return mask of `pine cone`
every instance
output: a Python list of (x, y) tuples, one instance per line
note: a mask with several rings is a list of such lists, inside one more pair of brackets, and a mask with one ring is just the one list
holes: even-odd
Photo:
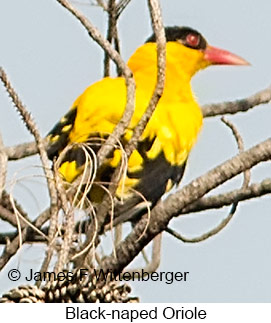
[(45, 292), (39, 288), (35, 286), (26, 285), (22, 285), (9, 291), (0, 298), (0, 303), (44, 303), (45, 301)]
[(0, 298), (0, 303), (35, 303), (39, 302), (46, 303), (122, 303), (139, 302), (139, 299), (135, 297), (127, 297), (131, 290), (130, 286), (126, 284), (120, 285), (115, 281), (111, 281), (99, 280), (98, 282), (94, 271), (89, 271), (88, 274), (81, 278), (80, 270), (76, 270), (70, 280), (67, 279), (63, 280), (58, 280), (46, 283), (46, 285), (40, 288), (28, 285), (18, 287), (9, 291)]
[(97, 281), (96, 277), (93, 271), (89, 271), (87, 275), (82, 278), (80, 276), (80, 270), (76, 270), (71, 280), (56, 281), (47, 283), (43, 289), (46, 295), (45, 298), (48, 303), (56, 302), (71, 303), (117, 303), (134, 302), (138, 302), (137, 298), (127, 297), (131, 290), (130, 286), (126, 284), (120, 285), (114, 281)]

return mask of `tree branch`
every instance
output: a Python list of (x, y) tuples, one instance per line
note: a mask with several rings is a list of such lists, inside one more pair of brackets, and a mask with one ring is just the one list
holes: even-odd
[[(6, 265), (12, 256), (16, 254), (20, 245), (20, 238), (18, 234), (18, 232), (13, 239), (7, 243), (5, 248), (0, 258), (0, 270)], [(34, 222), (33, 224), (36, 228), (40, 229), (43, 224), (47, 221), (51, 213), (47, 210), (41, 214)], [(33, 230), (33, 229), (29, 227), (24, 227), (21, 233), (22, 244), (23, 243), (25, 242), (27, 238), (28, 232)]]
[(133, 135), (128, 145), (125, 149), (128, 157), (136, 147), (140, 137), (143, 132), (155, 109), (162, 95), (164, 87), (165, 80), (166, 58), (166, 41), (164, 28), (162, 19), (162, 15), (159, 1), (155, 0), (148, 0), (149, 9), (151, 17), (152, 25), (153, 30), (156, 38), (157, 50), (157, 81), (155, 89), (145, 113), (144, 114), (136, 127), (133, 132)]
[(202, 198), (190, 204), (181, 210), (181, 214), (187, 214), (192, 213), (199, 212), (211, 209), (217, 209), (226, 206), (230, 205), (235, 202), (245, 201), (246, 200), (266, 195), (271, 193), (271, 179), (265, 179), (260, 183), (256, 183), (252, 184), (247, 187), (231, 191), (230, 192), (213, 196)]
[[(237, 175), (261, 162), (271, 159), (271, 139), (267, 140), (240, 154), (213, 169), (204, 175), (194, 180), (179, 192), (169, 196), (162, 202), (158, 203), (151, 212), (151, 220), (150, 222), (145, 214), (134, 227), (134, 231), (130, 233), (123, 242), (118, 245), (115, 250), (116, 256), (111, 255), (104, 258), (101, 266), (105, 270), (109, 269), (118, 272), (122, 271), (147, 244), (158, 234), (166, 229), (170, 220), (174, 217), (178, 216), (183, 208), (197, 200), (216, 187)], [(145, 235), (141, 234), (145, 231)], [(146, 231), (146, 224), (148, 226)]]
[(17, 160), (31, 156), (32, 156), (38, 153), (38, 150), (36, 142), (28, 142), (30, 143), (26, 143), (15, 145), (16, 146), (5, 147), (5, 153), (7, 154), (8, 158), (9, 161)]
[(40, 158), (43, 166), (43, 170), (45, 174), (48, 185), (49, 195), (50, 195), (51, 203), (52, 215), (57, 211), (57, 192), (54, 181), (54, 175), (51, 169), (50, 161), (49, 161), (45, 147), (43, 143), (43, 140), (35, 123), (30, 113), (26, 109), (19, 97), (12, 86), (4, 70), (0, 66), (0, 77), (17, 110), (21, 116), (27, 128), (34, 137), (35, 139)]
[[(109, 0), (107, 14), (108, 12), (108, 22), (107, 39), (111, 45), (113, 40), (114, 47), (117, 52), (120, 53), (120, 48), (118, 35), (117, 28), (117, 18), (118, 20), (117, 11), (117, 5), (116, 0)], [(110, 75), (110, 59), (109, 55), (107, 51), (105, 51), (104, 62), (104, 77), (106, 77)]]
[[(271, 98), (271, 88), (267, 88), (267, 89), (260, 91), (253, 95), (249, 97), (244, 99), (226, 102), (214, 104), (209, 104), (202, 106), (202, 111), (205, 118), (210, 117), (227, 114), (234, 114), (240, 112), (244, 112), (250, 109), (257, 107), (262, 104), (266, 104), (270, 102)], [(25, 143), (9, 147), (5, 147), (4, 150), (7, 155), (9, 160), (16, 160), (31, 156), (38, 152), (37, 147), (35, 142), (31, 142), (29, 143)], [(45, 139), (44, 143), (45, 145), (47, 141)]]
[(257, 106), (261, 104), (266, 104), (270, 102), (271, 100), (271, 87), (266, 88), (266, 89), (259, 92), (249, 97), (244, 99), (226, 102), (222, 103), (214, 104), (208, 104), (203, 106), (202, 109), (203, 116), (206, 118), (208, 117), (212, 117), (220, 115), (230, 114), (234, 114), (240, 112), (244, 112)]

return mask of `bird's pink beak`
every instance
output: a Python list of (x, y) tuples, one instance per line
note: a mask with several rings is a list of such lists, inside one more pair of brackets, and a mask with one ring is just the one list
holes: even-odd
[(240, 57), (228, 51), (221, 49), (208, 45), (206, 49), (204, 51), (204, 59), (212, 64), (223, 65), (250, 65), (247, 61)]

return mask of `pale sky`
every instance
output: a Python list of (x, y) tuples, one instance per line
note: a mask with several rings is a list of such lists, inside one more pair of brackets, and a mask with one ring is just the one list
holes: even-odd
[[(90, 84), (101, 78), (103, 54), (99, 47), (90, 39), (80, 23), (54, 0), (1, 0), (0, 5), (0, 64), (7, 72), (15, 88), (38, 124), (41, 133), (45, 135), (68, 109), (77, 96)], [(133, 294), (139, 296), (143, 302), (271, 302), (270, 258), (271, 244), (270, 195), (257, 200), (241, 203), (233, 219), (227, 228), (216, 236), (199, 244), (183, 244), (164, 232), (161, 264), (158, 271), (189, 272), (188, 280), (170, 285), (160, 282), (132, 282)], [(270, 85), (271, 81), (271, 45), (269, 33), (271, 29), (271, 2), (267, 0), (230, 0), (226, 1), (208, 0), (203, 1), (161, 0), (165, 25), (186, 25), (199, 30), (212, 45), (229, 50), (243, 57), (251, 63), (251, 67), (212, 67), (196, 76), (193, 81), (193, 89), (200, 104), (236, 99), (246, 97)], [(199, 140), (191, 154), (183, 183), (187, 183), (237, 153), (236, 144), (229, 129), (216, 117), (205, 121)], [(146, 0), (133, 0), (120, 20), (119, 26), (123, 56), (126, 60), (138, 46), (144, 42), (151, 32)], [(271, 108), (269, 104), (249, 112), (228, 117), (238, 128), (243, 137), (246, 149), (270, 137)], [(2, 86), (0, 86), (0, 106), (1, 112), (0, 129), (5, 145), (12, 145), (32, 140), (14, 109)], [(229, 208), (174, 219), (169, 225), (189, 237), (197, 236), (214, 227), (227, 215)], [(7, 273), (10, 268), (19, 268), (26, 275), (30, 268), (38, 270), (43, 256), (41, 247), (29, 247), (23, 249), (0, 274), (0, 293), (25, 282), (23, 278), (14, 284), (7, 280)], [(41, 212), (48, 203), (46, 187), (24, 180), (16, 185), (14, 194), (32, 217)], [(90, 5), (88, 0), (73, 1), (101, 31), (106, 31), (105, 16), (101, 9)], [(8, 179), (12, 180), (14, 172), (18, 171), (16, 178), (28, 175), (34, 180), (32, 175), (39, 171), (30, 165), (38, 165), (38, 158), (31, 158), (11, 164)], [(270, 163), (257, 167), (252, 173), (252, 182), (258, 182), (270, 175)], [(220, 188), (217, 193), (240, 186), (241, 177)], [(25, 186), (29, 187), (33, 194), (28, 191)]]

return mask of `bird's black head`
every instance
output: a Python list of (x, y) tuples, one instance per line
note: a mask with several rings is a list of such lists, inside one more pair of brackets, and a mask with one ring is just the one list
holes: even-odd
[[(179, 41), (180, 42), (185, 46), (191, 48), (201, 50), (205, 50), (207, 46), (207, 42), (201, 34), (195, 30), (189, 27), (182, 27), (174, 26), (172, 27), (166, 27), (165, 30), (166, 41), (169, 42)], [(155, 42), (156, 39), (154, 34), (146, 40), (146, 43), (151, 42)]]

